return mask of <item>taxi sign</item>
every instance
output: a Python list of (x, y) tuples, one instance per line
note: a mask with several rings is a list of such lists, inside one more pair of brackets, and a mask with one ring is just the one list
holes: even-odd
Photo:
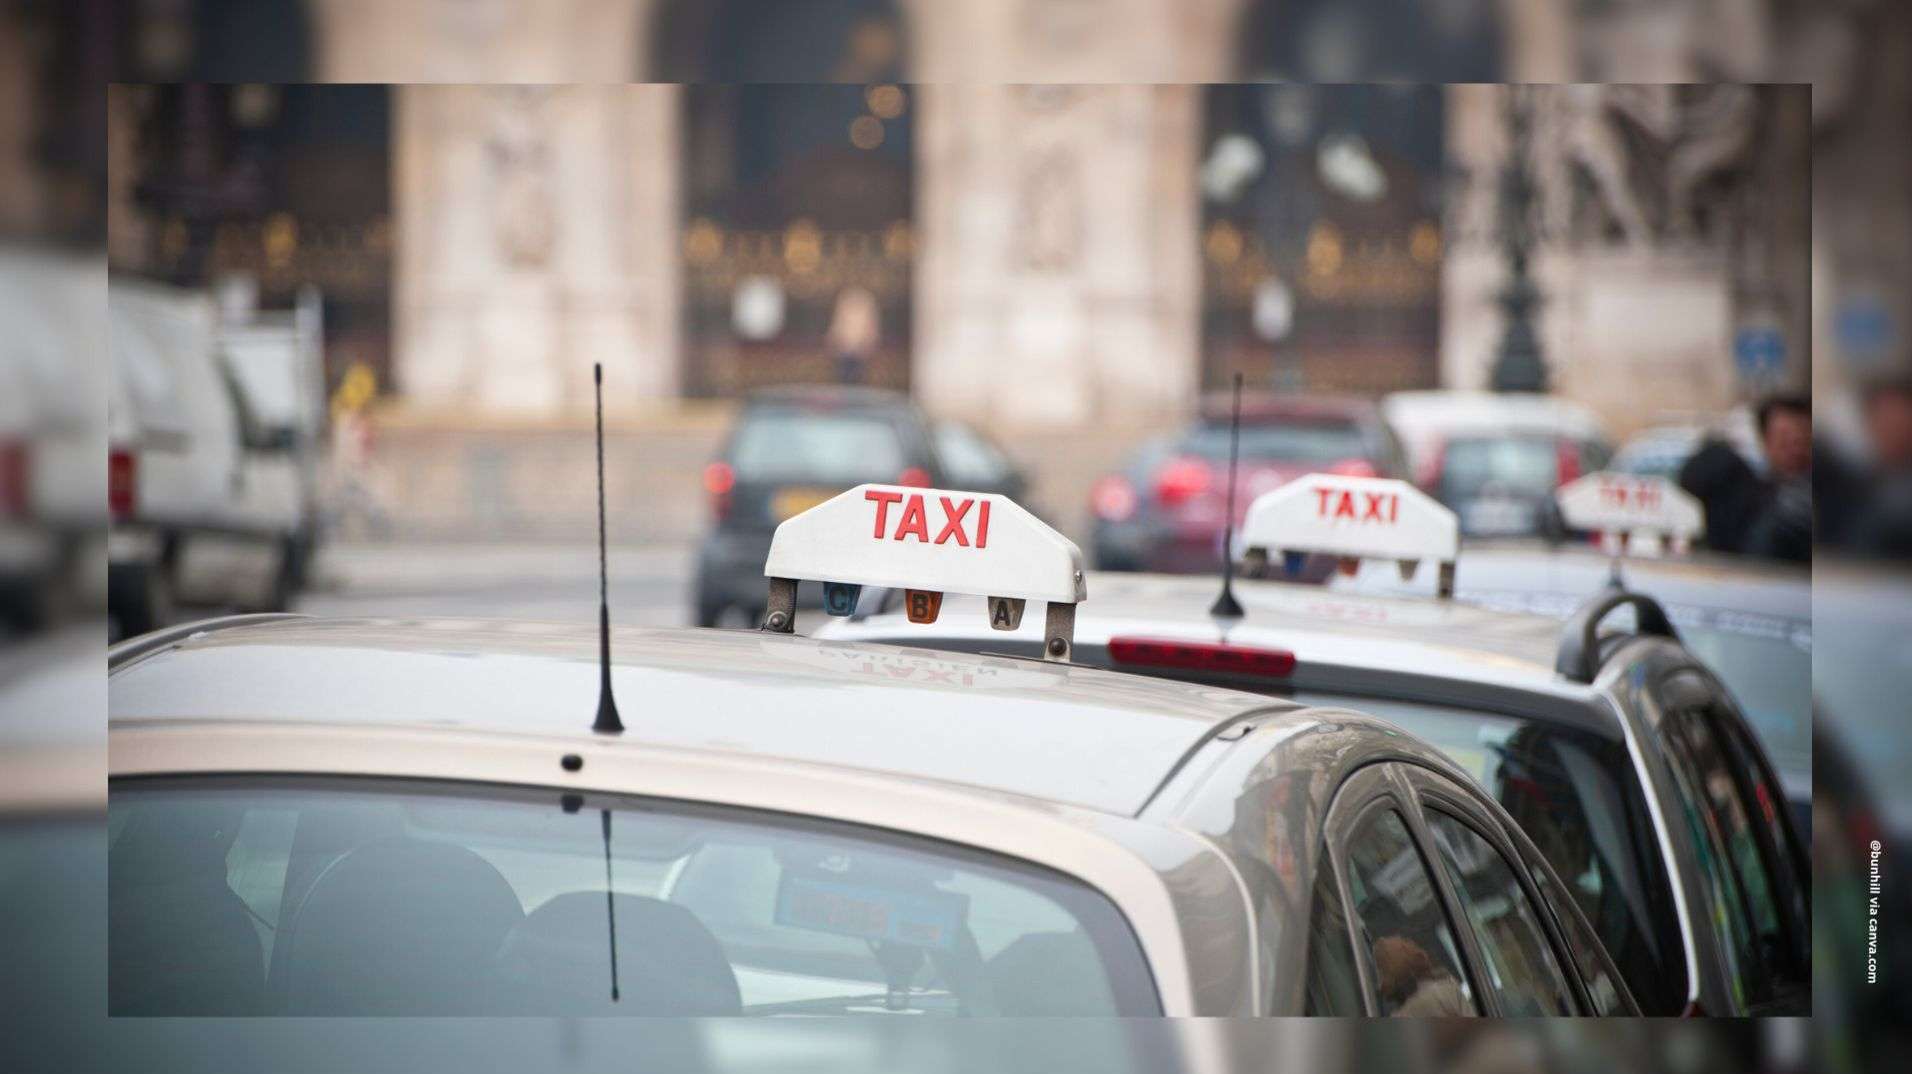
[(1459, 524), (1454, 513), (1408, 483), (1398, 480), (1317, 473), (1307, 475), (1262, 495), (1251, 504), (1242, 527), (1241, 544), (1247, 552), (1293, 559), (1304, 553), (1326, 554), (1346, 560), (1391, 559), (1400, 564), (1404, 576), (1410, 576), (1424, 558), (1440, 563), (1440, 595), (1451, 595), (1454, 563), (1459, 551)]
[(1698, 500), (1664, 477), (1595, 472), (1560, 487), (1555, 498), (1566, 524), (1574, 529), (1593, 531), (1620, 541), (1640, 537), (1668, 541), (1679, 550), (1704, 530), (1704, 511)]
[(905, 590), (911, 622), (934, 623), (946, 591), (987, 597), (992, 627), (1009, 630), (1020, 624), (1026, 600), (1042, 600), (1048, 605), (1045, 657), (1066, 660), (1072, 643), (1074, 605), (1086, 597), (1082, 556), (1076, 545), (1008, 498), (986, 493), (864, 483), (782, 522), (774, 533), (764, 572), (771, 585), (764, 630), (793, 631), (797, 580), (823, 582), (828, 613), (850, 615), (860, 586)]

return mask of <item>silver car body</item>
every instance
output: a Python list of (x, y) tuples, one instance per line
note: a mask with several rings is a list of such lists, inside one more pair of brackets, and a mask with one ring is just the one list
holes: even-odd
[[(1060, 664), (739, 631), (617, 629), (610, 645), (627, 733), (610, 738), (590, 731), (597, 693), (596, 632), (574, 625), (459, 621), (327, 621), (269, 615), (164, 632), (118, 646), (109, 657), (109, 777), (260, 774), (387, 776), (594, 791), (729, 805), (905, 832), (1032, 862), (1089, 883), (1125, 914), (1150, 965), (1165, 1015), (1302, 1013), (1307, 922), (1324, 822), (1351, 776), (1399, 788), (1437, 784), (1466, 799), (1479, 823), (1530, 870), (1547, 868), (1504, 815), (1443, 755), (1375, 718), (1230, 691)], [(1619, 980), (1577, 909), (1555, 921), (1563, 946), (1580, 956), (1582, 989), (1594, 975)], [(1256, 862), (1277, 825), (1300, 833), (1287, 869)]]
[[(1708, 922), (1712, 897), (1698, 862), (1704, 852), (1688, 822), (1670, 761), (1660, 747), (1663, 712), (1645, 685), (1681, 669), (1694, 671), (1723, 699), (1725, 687), (1677, 641), (1656, 637), (1633, 637), (1607, 658), (1592, 683), (1575, 682), (1555, 671), (1562, 627), (1552, 618), (1485, 609), (1444, 600), (1365, 595), (1272, 581), (1238, 581), (1234, 589), (1247, 614), (1234, 622), (1208, 615), (1218, 584), (1213, 578), (1091, 573), (1075, 640), (1078, 661), (1097, 663), (1110, 638), (1125, 636), (1232, 644), (1294, 653), (1296, 666), (1283, 685), (1299, 695), (1313, 691), (1434, 703), (1570, 726), (1623, 742), (1643, 788), (1671, 891), (1685, 962), (1688, 1004), (1714, 1014), (1744, 1010), (1731, 985), (1730, 956)], [(991, 632), (981, 610), (952, 596), (934, 627), (915, 626), (892, 612), (820, 624), (816, 636), (836, 639), (914, 641), (940, 648), (1020, 652), (1032, 638), (1027, 625), (1015, 633)]]

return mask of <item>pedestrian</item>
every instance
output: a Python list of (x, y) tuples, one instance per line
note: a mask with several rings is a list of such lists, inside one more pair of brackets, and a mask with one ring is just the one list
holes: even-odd
[(1711, 550), (1801, 561), (1809, 560), (1812, 540), (1812, 428), (1810, 402), (1803, 394), (1785, 393), (1767, 397), (1756, 406), (1757, 428), (1766, 465), (1763, 475), (1724, 438), (1708, 437), (1678, 471), (1678, 484), (1701, 501), (1706, 513), (1705, 546)]
[(838, 382), (847, 385), (867, 383), (869, 365), (880, 339), (880, 311), (875, 298), (866, 288), (852, 285), (838, 294), (827, 336), (835, 358)]

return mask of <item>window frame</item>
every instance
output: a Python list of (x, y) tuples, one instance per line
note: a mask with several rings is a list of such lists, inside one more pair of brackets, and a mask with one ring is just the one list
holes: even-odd
[[(1444, 775), (1421, 765), (1402, 765), (1404, 777), (1414, 788), (1427, 843), (1438, 856), (1439, 848), (1425, 814), (1429, 811), (1442, 813), (1483, 839), (1511, 871), (1536, 916), (1570, 997), (1571, 1015), (1584, 1016), (1594, 1009), (1579, 960), (1574, 957), (1557, 915), (1561, 912), (1542, 897), (1531, 875), (1531, 867), (1525, 856), (1518, 852), (1496, 818), (1468, 791)], [(1437, 878), (1453, 902), (1456, 917), (1473, 939), (1473, 949), (1485, 967), (1487, 961), (1466, 909), (1463, 893), (1454, 887), (1442, 867)], [(1493, 1000), (1497, 1015), (1506, 1016), (1496, 995)]]
[(1351, 837), (1378, 813), (1390, 810), (1400, 815), (1411, 843), (1433, 887), (1434, 897), (1453, 934), (1475, 1017), (1499, 1017), (1498, 1005), (1490, 1004), (1480, 985), (1481, 957), (1470, 930), (1455, 921), (1457, 908), (1430, 853), (1431, 845), (1420, 817), (1415, 793), (1394, 762), (1380, 762), (1357, 769), (1338, 786), (1323, 821), (1323, 865), (1332, 869), (1363, 998), (1365, 1018), (1382, 1017), (1371, 948), (1362, 919), (1353, 903), (1348, 870), (1348, 847)]

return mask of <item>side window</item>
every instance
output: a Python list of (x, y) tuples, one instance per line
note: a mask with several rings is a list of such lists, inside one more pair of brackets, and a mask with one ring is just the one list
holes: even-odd
[(1364, 817), (1348, 839), (1346, 854), (1349, 892), (1376, 984), (1378, 1013), (1392, 1017), (1475, 1016), (1479, 1011), (1461, 966), (1459, 950), (1425, 861), (1419, 853), (1399, 812), (1383, 807)]
[(1445, 813), (1431, 809), (1425, 814), (1443, 867), (1472, 926), (1485, 964), (1482, 968), (1483, 985), (1498, 998), (1503, 1014), (1514, 1016), (1573, 1015), (1573, 995), (1539, 915), (1516, 874), (1496, 848), (1467, 824)]
[(1710, 855), (1724, 875), (1731, 938), (1738, 947), (1746, 1001), (1756, 1003), (1771, 997), (1774, 980), (1792, 965), (1791, 926), (1785, 919), (1779, 886), (1769, 867), (1771, 850), (1764, 837), (1777, 820), (1770, 802), (1763, 813), (1746, 800), (1734, 771), (1734, 758), (1705, 708), (1691, 707), (1673, 712), (1665, 725), (1672, 759), (1681, 776), (1681, 789), (1709, 845)]
[(1360, 1016), (1365, 1014), (1360, 997), (1360, 985), (1353, 950), (1350, 945), (1346, 914), (1328, 857), (1324, 852), (1315, 886), (1310, 921), (1308, 983), (1304, 1014), (1312, 1016)]

